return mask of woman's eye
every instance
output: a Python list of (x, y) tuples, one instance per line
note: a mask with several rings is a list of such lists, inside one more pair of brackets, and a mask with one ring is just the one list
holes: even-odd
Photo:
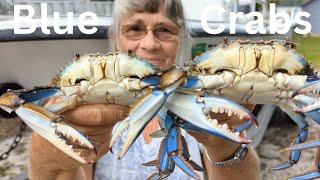
[(128, 32), (133, 31), (137, 31), (138, 32), (143, 31), (143, 27), (142, 29), (141, 27), (137, 25), (132, 25), (134, 26), (129, 27), (127, 31)]
[(168, 28), (162, 27), (160, 28), (158, 28), (157, 31), (163, 33), (170, 33), (171, 34), (172, 33)]

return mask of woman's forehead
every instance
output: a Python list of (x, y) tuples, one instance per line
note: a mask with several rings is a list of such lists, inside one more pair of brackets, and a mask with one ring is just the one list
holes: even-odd
[(166, 24), (175, 26), (175, 23), (171, 21), (168, 17), (166, 17), (164, 13), (160, 12), (156, 13), (139, 12), (135, 13), (134, 13), (130, 16), (126, 16), (126, 17), (121, 19), (120, 24), (133, 23), (137, 23), (141, 24), (155, 26), (153, 25)]

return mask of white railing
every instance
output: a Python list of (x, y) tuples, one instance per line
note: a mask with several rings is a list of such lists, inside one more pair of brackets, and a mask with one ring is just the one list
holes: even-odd
[(69, 12), (73, 12), (76, 16), (82, 13), (87, 11), (91, 11), (98, 15), (99, 16), (112, 16), (113, 1), (100, 1), (78, 0), (65, 0), (61, 1), (57, 0), (13, 0), (14, 5), (32, 5), (35, 10), (35, 17), (39, 17), (41, 13), (41, 3), (46, 3), (47, 5), (48, 11), (48, 16), (52, 16), (54, 11), (55, 12), (60, 12), (61, 17), (62, 16), (66, 16), (68, 11)]

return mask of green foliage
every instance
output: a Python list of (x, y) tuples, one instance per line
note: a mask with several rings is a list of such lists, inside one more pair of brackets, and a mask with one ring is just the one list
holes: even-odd
[(294, 37), (294, 41), (299, 44), (297, 47), (298, 52), (306, 58), (315, 68), (320, 69), (320, 37), (308, 36), (305, 37), (300, 35), (295, 35)]

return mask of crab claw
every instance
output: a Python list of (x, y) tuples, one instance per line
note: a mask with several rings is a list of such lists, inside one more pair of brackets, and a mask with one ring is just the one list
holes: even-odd
[(174, 68), (173, 70), (163, 74), (160, 80), (160, 90), (155, 90), (151, 93), (148, 94), (134, 104), (133, 104), (131, 109), (127, 118), (122, 121), (115, 130), (112, 135), (111, 141), (110, 142), (109, 149), (112, 149), (112, 147), (116, 141), (125, 130), (129, 128), (129, 130), (126, 136), (127, 138), (121, 148), (119, 152), (119, 160), (123, 157), (139, 135), (140, 135), (142, 131), (145, 127), (157, 113), (162, 107), (166, 100), (172, 92), (183, 84), (185, 80), (185, 73), (180, 71)]
[(54, 121), (60, 118), (60, 117), (50, 112), (45, 109), (35, 105), (26, 103), (26, 104), (19, 106), (15, 111), (18, 116), (33, 130), (44, 138), (46, 139), (62, 151), (81, 163), (88, 163), (84, 158), (80, 156), (80, 152), (74, 151), (73, 145), (67, 143), (67, 138), (72, 138), (72, 141), (79, 142), (83, 148), (92, 149), (97, 152), (94, 146), (86, 137), (76, 130), (71, 127), (64, 124), (59, 123)]
[(210, 119), (210, 113), (226, 113), (230, 116), (235, 116), (241, 119), (246, 118), (254, 124), (258, 125), (257, 121), (253, 114), (248, 110), (242, 106), (236, 103), (225, 98), (219, 97), (200, 97), (183, 93), (174, 92), (168, 99), (165, 104), (166, 108), (184, 120), (185, 122), (182, 123), (182, 127), (185, 129), (204, 132), (233, 142), (242, 143), (250, 143), (251, 141), (243, 137), (241, 137), (239, 132), (234, 132), (233, 130), (229, 129), (227, 124), (219, 125), (217, 119)]
[(125, 155), (127, 151), (136, 139), (140, 134), (144, 128), (157, 113), (163, 105), (166, 99), (167, 94), (166, 96), (165, 92), (161, 91), (154, 91), (154, 93), (150, 94), (149, 94), (142, 99), (133, 107), (129, 113), (128, 117), (121, 122), (112, 135), (112, 136), (109, 147), (111, 149), (115, 142), (126, 129), (130, 130), (127, 135), (127, 138), (119, 153), (119, 159), (120, 159)]

